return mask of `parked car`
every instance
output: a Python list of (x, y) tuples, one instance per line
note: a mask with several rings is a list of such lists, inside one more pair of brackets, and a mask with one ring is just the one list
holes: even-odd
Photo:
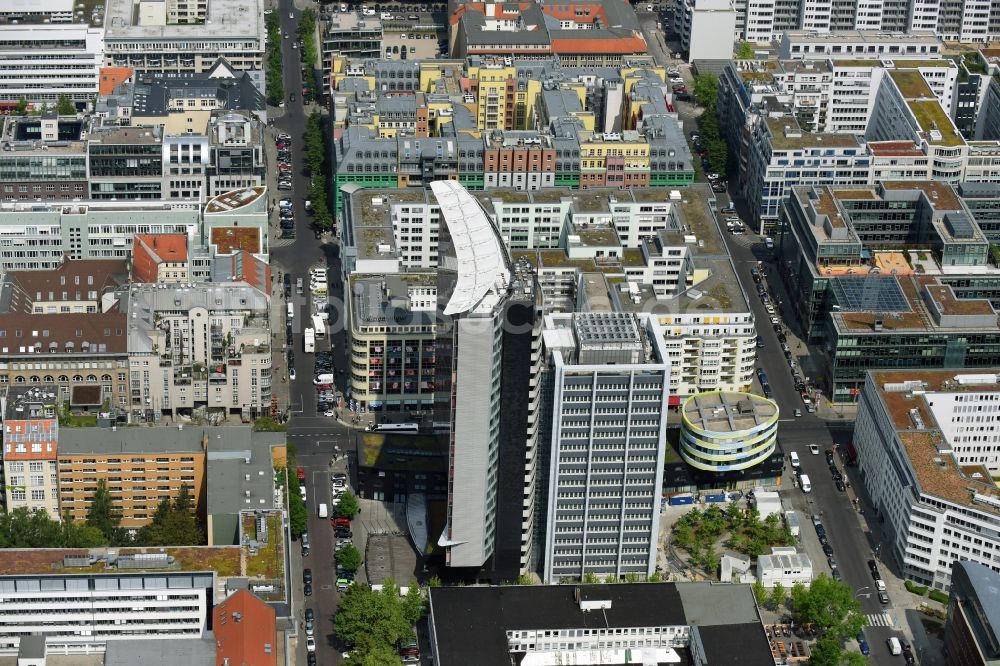
[(861, 653), (866, 656), (870, 654), (870, 648), (868, 643), (862, 631), (858, 633), (857, 638), (858, 645)]

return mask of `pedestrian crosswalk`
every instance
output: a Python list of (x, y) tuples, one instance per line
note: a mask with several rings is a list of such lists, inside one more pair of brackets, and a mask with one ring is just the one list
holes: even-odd
[(868, 626), (879, 627), (891, 627), (895, 625), (892, 616), (887, 612), (881, 612), (879, 613), (873, 613), (867, 614), (866, 618)]
[(283, 247), (291, 245), (295, 243), (295, 238), (285, 238), (275, 237), (270, 241), (270, 245), (272, 248)]

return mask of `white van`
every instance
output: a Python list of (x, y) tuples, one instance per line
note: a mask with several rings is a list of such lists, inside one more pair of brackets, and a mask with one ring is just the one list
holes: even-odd
[(887, 638), (887, 644), (891, 654), (897, 656), (902, 654), (902, 647), (900, 642), (898, 638), (894, 637)]
[(328, 505), (325, 503), (320, 503), (318, 506), (318, 518), (328, 518)]
[(811, 492), (811, 482), (809, 478), (806, 474), (802, 474), (799, 479), (800, 486), (803, 492), (807, 493)]
[(292, 303), (287, 303), (287, 319), (290, 321), (294, 319), (294, 304)]
[(789, 454), (790, 456), (791, 465), (793, 468), (798, 469), (800, 465), (800, 461), (797, 452), (794, 451)]

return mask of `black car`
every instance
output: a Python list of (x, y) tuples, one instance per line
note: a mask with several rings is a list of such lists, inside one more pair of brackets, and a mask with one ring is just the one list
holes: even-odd
[(293, 229), (295, 226), (295, 221), (292, 219), (280, 219), (279, 225), (281, 229)]
[(309, 608), (305, 609), (305, 617), (306, 621), (313, 621), (315, 618), (314, 610), (312, 608)]
[(836, 480), (836, 486), (837, 490), (841, 492), (845, 492), (845, 485), (843, 481), (841, 480)]
[(762, 336), (758, 335), (757, 337), (756, 335), (756, 345), (759, 349), (765, 346), (764, 340)]
[(303, 590), (304, 596), (308, 597), (312, 595), (312, 587), (311, 583), (306, 583), (303, 588)]
[(313, 579), (311, 569), (307, 568), (303, 570), (303, 582), (306, 584), (311, 584)]
[(318, 662), (317, 661), (317, 657), (315, 652), (307, 652), (307, 666), (316, 666)]
[(829, 466), (829, 469), (832, 475), (839, 473), (839, 471), (835, 464), (831, 463)]
[(834, 465), (834, 459), (832, 450), (828, 449), (825, 452), (826, 462), (827, 460), (828, 465)]
[(829, 557), (833, 555), (833, 550), (832, 545), (831, 547), (829, 543), (822, 545), (822, 549), (825, 555)]
[(867, 563), (872, 576), (874, 580), (879, 580), (881, 579), (877, 564), (875, 560), (871, 559)]
[(825, 533), (818, 535), (818, 539), (821, 545), (825, 545), (829, 543), (828, 539)]
[(908, 643), (903, 643), (902, 650), (905, 662), (909, 666), (915, 664), (915, 659), (912, 652), (912, 648)]
[(353, 534), (351, 530), (346, 528), (335, 528), (335, 536), (338, 538), (345, 538), (349, 539), (353, 537)]

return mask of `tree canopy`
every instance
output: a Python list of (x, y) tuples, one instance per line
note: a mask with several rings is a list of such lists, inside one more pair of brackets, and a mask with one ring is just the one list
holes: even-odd
[(800, 624), (815, 624), (824, 636), (829, 636), (839, 642), (855, 635), (863, 628), (864, 620), (860, 605), (849, 586), (833, 579), (821, 573), (808, 587), (798, 583), (791, 589), (792, 609), (793, 613)]
[(334, 623), (336, 634), (348, 645), (360, 653), (371, 653), (383, 646), (393, 648), (403, 641), (413, 639), (413, 621), (404, 609), (405, 601), (394, 582), (387, 580), (383, 585), (383, 589), (376, 591), (366, 586), (352, 584), (341, 597)]
[(173, 501), (167, 498), (161, 500), (150, 524), (140, 529), (136, 540), (147, 546), (163, 546), (201, 544), (205, 542), (204, 532), (198, 522), (195, 515), (192, 496), (186, 486), (182, 486), (178, 495)]
[(350, 519), (357, 515), (359, 508), (356, 496), (349, 490), (347, 490), (341, 495), (339, 503), (337, 507), (337, 512), (338, 516)]
[(360, 568), (362, 562), (362, 558), (358, 549), (350, 544), (340, 550), (336, 555), (336, 563), (349, 572), (354, 573)]

